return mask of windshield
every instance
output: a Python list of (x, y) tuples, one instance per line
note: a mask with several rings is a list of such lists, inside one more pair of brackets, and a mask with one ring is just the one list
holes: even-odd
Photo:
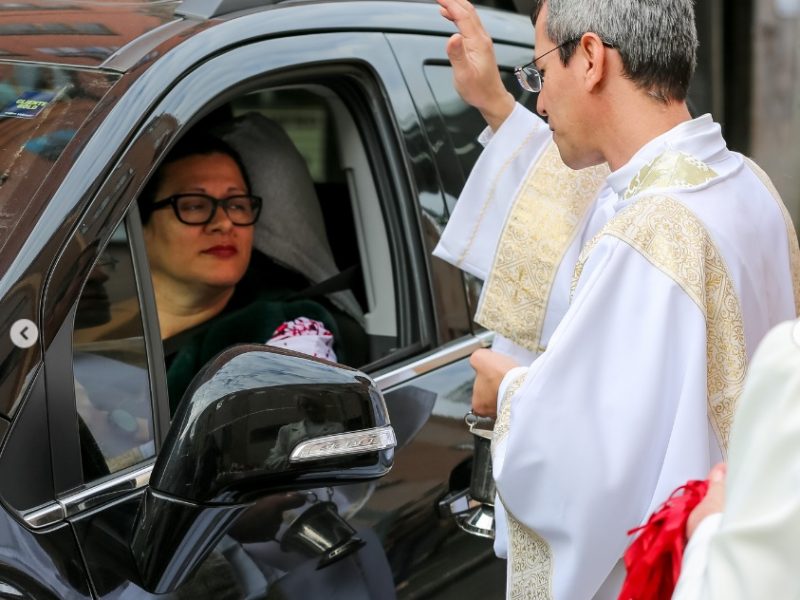
[(41, 207), (31, 206), (31, 200), (69, 142), (97, 104), (118, 78), (116, 74), (59, 66), (0, 62), (0, 265), (7, 262), (3, 260), (4, 248), (11, 233), (29, 209), (38, 213)]

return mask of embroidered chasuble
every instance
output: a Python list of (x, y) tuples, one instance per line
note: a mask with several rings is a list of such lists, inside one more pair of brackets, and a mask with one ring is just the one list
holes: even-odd
[[(662, 154), (639, 171), (622, 197), (630, 203), (617, 213), (583, 249), (575, 268), (571, 294), (575, 293), (586, 263), (602, 239), (614, 238), (641, 256), (652, 269), (656, 269), (687, 297), (696, 308), (704, 324), (706, 397), (708, 421), (721, 454), (725, 456), (736, 404), (742, 390), (748, 357), (742, 310), (734, 281), (723, 256), (702, 220), (680, 200), (672, 196), (706, 186), (719, 176), (712, 167), (687, 154), (669, 151)], [(520, 235), (526, 221), (516, 214), (526, 199), (523, 191), (509, 217), (477, 316), (481, 323), (501, 333), (519, 345), (531, 349), (540, 331), (542, 306), (546, 306), (547, 279), (534, 279), (520, 264), (526, 254), (525, 245), (519, 240), (535, 238)], [(508, 542), (508, 597), (517, 600), (555, 599), (553, 577), (560, 564), (546, 536), (526, 524), (505, 501), (503, 485), (498, 485), (498, 496), (506, 511)], [(507, 385), (501, 403), (492, 447), (495, 462), (502, 465), (505, 460), (496, 454), (512, 427), (512, 398), (522, 388), (526, 378), (524, 372)], [(790, 258), (795, 290), (800, 279), (797, 275), (800, 255), (790, 220), (785, 220), (788, 254)], [(561, 219), (563, 237), (573, 236), (582, 216), (577, 208), (569, 219)], [(585, 174), (586, 189), (596, 189), (594, 174)], [(557, 265), (559, 257), (552, 251), (544, 262)], [(521, 299), (537, 301), (533, 306), (513, 306)], [(585, 201), (565, 204), (573, 207), (589, 205)], [(526, 282), (514, 295), (515, 281)], [(776, 205), (785, 211), (780, 199), (775, 197)], [(529, 281), (540, 282), (540, 287), (530, 286)], [(518, 421), (513, 427), (526, 427)], [(670, 194), (658, 192), (670, 189)]]
[[(616, 237), (637, 250), (655, 266), (671, 277), (702, 311), (706, 319), (707, 353), (708, 413), (720, 446), (726, 452), (736, 402), (741, 392), (747, 362), (741, 308), (725, 264), (701, 222), (681, 203), (666, 196), (655, 196), (640, 200), (618, 214), (597, 236), (608, 235)], [(597, 241), (596, 237), (584, 250), (576, 267), (574, 285), (580, 277), (585, 261)]]
[(724, 457), (734, 412), (750, 356), (765, 333), (777, 323), (795, 317), (800, 296), (800, 252), (792, 223), (769, 179), (753, 163), (726, 148), (719, 126), (707, 115), (679, 125), (644, 145), (625, 165), (610, 174), (606, 166), (571, 172), (561, 161), (547, 125), (519, 105), (487, 145), (468, 180), (434, 254), (485, 280), (475, 321), (497, 333), (493, 348), (515, 358), (522, 365), (504, 377), (498, 397), (498, 414), (492, 443), (493, 473), (497, 485), (495, 550), (507, 558), (507, 597), (522, 600), (616, 600), (625, 571), (620, 559), (629, 542), (625, 532), (639, 525), (680, 484), (705, 477), (711, 466)]

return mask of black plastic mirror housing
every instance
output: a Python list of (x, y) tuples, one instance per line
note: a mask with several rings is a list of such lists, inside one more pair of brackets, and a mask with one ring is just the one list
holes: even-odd
[(382, 395), (369, 377), (357, 370), (281, 349), (257, 345), (238, 345), (221, 352), (196, 376), (178, 408), (151, 475), (149, 487), (142, 500), (131, 547), (144, 589), (161, 594), (173, 591), (185, 581), (252, 502), (274, 493), (378, 478), (388, 472), (392, 463), (395, 438)]
[(391, 465), (394, 436), (382, 396), (370, 378), (357, 370), (276, 348), (249, 345), (230, 348), (211, 361), (195, 379), (178, 408), (151, 478), (151, 489), (195, 503), (232, 504), (244, 502), (263, 494), (261, 490), (296, 489), (332, 483), (376, 478), (386, 473)]

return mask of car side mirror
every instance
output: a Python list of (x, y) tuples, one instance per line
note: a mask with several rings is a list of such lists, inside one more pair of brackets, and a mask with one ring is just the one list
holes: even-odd
[(151, 475), (150, 484), (143, 498), (131, 547), (145, 589), (154, 593), (169, 593), (186, 580), (234, 523), (237, 517), (257, 499), (278, 492), (375, 479), (387, 473), (392, 463), (395, 438), (382, 395), (369, 377), (353, 369), (277, 348), (255, 345), (239, 345), (222, 352), (196, 376), (177, 410)]

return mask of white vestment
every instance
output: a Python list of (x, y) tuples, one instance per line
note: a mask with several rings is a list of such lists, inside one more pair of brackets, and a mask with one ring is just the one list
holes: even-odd
[(800, 598), (800, 578), (798, 574), (798, 557), (800, 553), (800, 321), (782, 323), (770, 332), (755, 354), (737, 410), (731, 436), (724, 512), (704, 519), (692, 537), (685, 552), (681, 575), (672, 600), (795, 600)]
[(624, 573), (620, 559), (629, 540), (625, 532), (641, 523), (672, 491), (688, 479), (702, 478), (722, 456), (748, 356), (770, 327), (797, 314), (792, 277), (800, 257), (790, 220), (774, 189), (757, 167), (726, 147), (718, 126), (708, 115), (682, 124), (646, 144), (625, 166), (610, 174), (601, 167), (575, 172), (561, 164), (546, 124), (518, 105), (489, 143), (472, 172), (435, 254), (486, 280), (476, 321), (500, 333), (494, 349), (533, 362), (506, 375), (500, 390), (493, 453), (493, 469), (499, 497), (496, 552), (508, 558), (508, 597), (565, 599), (616, 598)]

